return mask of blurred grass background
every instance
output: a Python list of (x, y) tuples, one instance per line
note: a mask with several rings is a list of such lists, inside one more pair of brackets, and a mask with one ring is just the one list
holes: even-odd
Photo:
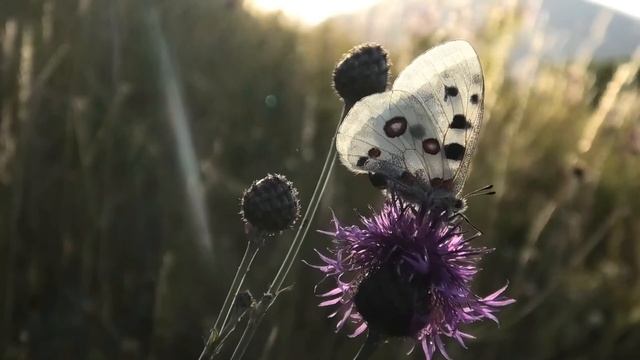
[[(342, 53), (363, 40), (338, 21), (303, 29), (279, 15), (256, 14), (234, 0), (152, 0), (136, 2), (117, 0), (10, 0), (0, 2), (0, 343), (0, 357), (7, 359), (186, 359), (198, 356), (244, 249), (243, 229), (238, 213), (241, 190), (270, 171), (286, 174), (296, 185), (306, 206), (340, 115), (341, 105), (330, 87), (331, 70)], [(486, 258), (476, 288), (484, 294), (510, 281), (509, 295), (519, 300), (500, 315), (503, 325), (483, 324), (467, 329), (479, 338), (466, 350), (448, 347), (455, 359), (637, 359), (640, 352), (640, 117), (639, 54), (596, 62), (592, 55), (608, 25), (606, 15), (594, 23), (579, 52), (566, 61), (546, 61), (540, 50), (551, 42), (531, 11), (512, 2), (495, 2), (481, 22), (468, 21), (462, 12), (457, 24), (475, 24), (410, 36), (403, 45), (389, 46), (395, 76), (415, 55), (448, 38), (464, 37), (475, 45), (484, 65), (486, 85), (485, 124), (467, 190), (493, 182), (499, 195), (470, 201), (469, 219), (486, 233), (481, 242), (498, 250)], [(333, 332), (334, 322), (312, 293), (320, 275), (298, 262), (288, 280), (296, 287), (277, 299), (247, 353), (246, 359), (351, 359), (361, 342)], [(180, 80), (191, 132), (210, 234), (211, 255), (202, 249), (202, 230), (194, 224), (174, 127), (170, 121), (160, 58), (153, 36), (166, 41)], [(314, 228), (329, 229), (330, 208), (347, 223), (382, 200), (364, 176), (353, 176), (338, 165), (324, 197)], [(286, 233), (261, 253), (246, 286), (260, 295), (280, 263), (293, 234)], [(313, 249), (328, 246), (328, 238), (312, 232), (305, 244), (300, 258), (315, 262)], [(396, 339), (379, 351), (375, 359), (399, 358), (407, 345)], [(513, 60), (515, 49), (523, 47), (521, 32), (530, 35), (522, 57)], [(160, 27), (149, 26), (150, 10), (157, 11)]]

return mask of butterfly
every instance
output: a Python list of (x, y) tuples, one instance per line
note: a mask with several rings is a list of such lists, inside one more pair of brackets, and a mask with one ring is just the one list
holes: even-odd
[(389, 91), (368, 96), (360, 100), (352, 107), (339, 127), (336, 140), (336, 148), (342, 163), (354, 173), (368, 173), (374, 185), (391, 190), (410, 201), (426, 203), (456, 213), (463, 212), (465, 205), (464, 198), (460, 194), (469, 172), (471, 157), (475, 151), (483, 117), (484, 91), (483, 73), (478, 55), (467, 41), (457, 40), (438, 45), (415, 58), (400, 74)]

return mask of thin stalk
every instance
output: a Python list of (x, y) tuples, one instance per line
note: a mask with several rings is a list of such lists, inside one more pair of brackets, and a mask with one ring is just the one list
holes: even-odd
[(263, 311), (258, 313), (258, 311), (252, 314), (247, 323), (232, 355), (231, 360), (237, 360), (242, 358), (247, 348), (249, 343), (253, 337), (258, 326), (264, 316), (266, 309)]
[(366, 340), (354, 358), (354, 360), (366, 360), (370, 358), (373, 354), (380, 344), (382, 339), (377, 333), (370, 330)]
[[(251, 314), (249, 319), (232, 355), (231, 360), (238, 360), (242, 358), (258, 327), (272, 303), (282, 290), (282, 286), (299, 252), (303, 242), (306, 237), (323, 195), (334, 167), (337, 156), (335, 145), (339, 123), (335, 133), (332, 138), (322, 170), (308, 206), (304, 214), (295, 236), (289, 248), (281, 266), (276, 274), (267, 291), (260, 300), (259, 304)], [(353, 104), (345, 104), (341, 115), (340, 122), (342, 121)]]
[(330, 162), (328, 169), (326, 171), (326, 176), (320, 183), (322, 184), (315, 202), (311, 203), (307, 213), (310, 213), (308, 220), (302, 223), (291, 246), (284, 261), (269, 288), (269, 293), (273, 294), (277, 294), (282, 287), (285, 280), (299, 252), (303, 242), (306, 237), (316, 213), (325, 190), (329, 179), (334, 167), (337, 156), (334, 145), (335, 141), (335, 137), (332, 143), (332, 149), (329, 154), (328, 158)]
[[(230, 314), (232, 310), (233, 304), (239, 293), (241, 287), (260, 248), (261, 242), (259, 235), (251, 235), (252, 238), (248, 240), (247, 248), (236, 273), (234, 277), (234, 283), (239, 273), (242, 272), (242, 276), (239, 280), (235, 288), (232, 287), (227, 295), (227, 299), (233, 289), (233, 296), (230, 300), (224, 317), (221, 324), (219, 322), (219, 318), (216, 324), (221, 326), (220, 329), (224, 329), (228, 322)], [(247, 253), (251, 253), (251, 256), (248, 260), (246, 259)], [(223, 314), (222, 310), (219, 316)], [(223, 309), (224, 311), (224, 304)]]
[(337, 152), (335, 147), (337, 132), (340, 124), (346, 115), (351, 106), (344, 105), (339, 124), (331, 141), (327, 154), (324, 165), (310, 201), (309, 206), (306, 211), (292, 243), (281, 266), (275, 276), (269, 288), (269, 293), (273, 294), (277, 294), (281, 288), (286, 278), (306, 236), (317, 211), (321, 199), (323, 195), (334, 167), (337, 156)]
[(223, 333), (229, 321), (229, 317), (232, 311), (234, 302), (250, 269), (251, 265), (255, 258), (260, 248), (260, 241), (257, 235), (252, 232), (249, 239), (242, 259), (237, 269), (233, 280), (225, 299), (222, 307), (218, 315), (206, 344), (198, 360), (208, 359), (213, 356), (214, 351), (219, 343), (226, 338)]

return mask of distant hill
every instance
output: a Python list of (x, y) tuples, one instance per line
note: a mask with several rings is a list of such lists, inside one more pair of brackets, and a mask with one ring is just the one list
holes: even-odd
[(568, 35), (566, 46), (562, 49), (558, 49), (558, 53), (550, 54), (554, 56), (565, 57), (575, 53), (582, 42), (585, 35), (589, 33), (592, 24), (601, 12), (607, 11), (612, 13), (612, 18), (602, 43), (594, 54), (597, 59), (628, 57), (640, 44), (640, 21), (625, 14), (613, 11), (596, 4), (580, 0), (564, 0), (560, 1), (546, 0), (543, 4), (542, 9), (549, 14), (548, 23), (549, 31)]
[[(472, 32), (484, 19), (495, 0), (477, 0), (472, 2), (472, 8), (463, 7), (464, 1), (435, 2), (422, 0), (384, 0), (378, 5), (359, 13), (338, 16), (328, 20), (335, 25), (348, 29), (348, 33), (363, 41), (377, 41), (392, 47), (403, 47), (415, 35), (423, 35), (435, 32), (442, 28), (453, 29), (461, 37), (465, 37), (465, 32)], [(602, 13), (609, 13), (612, 17), (601, 45), (594, 51), (594, 58), (601, 60), (628, 57), (640, 44), (640, 20), (583, 0), (546, 0), (541, 3), (540, 12), (545, 23), (545, 35), (556, 39), (553, 46), (549, 46), (544, 55), (550, 59), (561, 60), (572, 57), (578, 52), (585, 39), (591, 31), (592, 25)], [(455, 27), (456, 21), (461, 16), (472, 19), (472, 24)]]

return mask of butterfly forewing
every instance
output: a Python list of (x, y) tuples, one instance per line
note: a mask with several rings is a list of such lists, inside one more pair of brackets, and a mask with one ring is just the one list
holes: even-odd
[[(452, 181), (453, 185), (451, 190), (456, 194), (460, 192), (467, 177), (471, 158), (476, 148), (478, 134), (481, 127), (484, 96), (484, 81), (480, 62), (471, 45), (464, 41), (453, 41), (435, 47), (422, 54), (405, 68), (393, 85), (394, 90), (407, 91), (420, 99), (431, 119), (435, 120), (435, 125), (439, 130), (439, 139), (445, 164), (442, 179)], [(431, 173), (431, 177), (440, 177), (440, 175)]]

